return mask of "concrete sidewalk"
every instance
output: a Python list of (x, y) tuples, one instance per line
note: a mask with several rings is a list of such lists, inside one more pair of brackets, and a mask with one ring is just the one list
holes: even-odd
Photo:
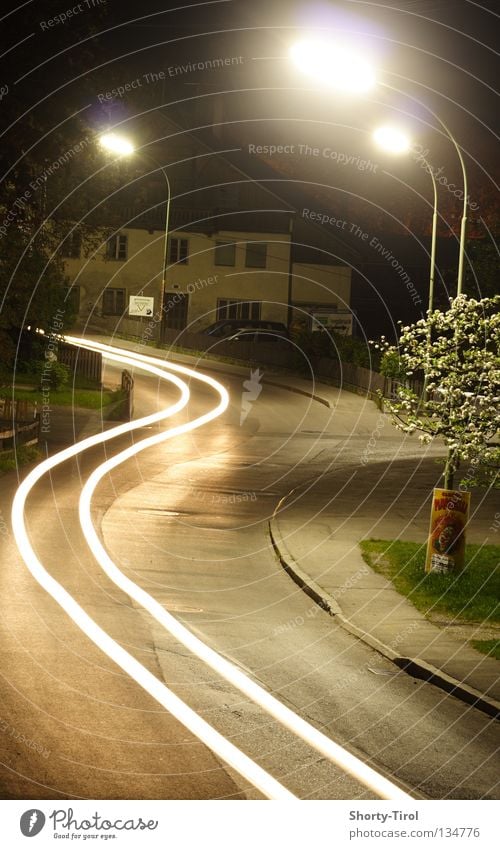
[[(445, 621), (442, 628), (433, 624), (392, 587), (392, 583), (368, 567), (362, 558), (358, 544), (361, 539), (396, 539), (424, 542), (427, 536), (432, 488), (437, 485), (440, 469), (431, 458), (422, 462), (407, 460), (385, 463), (372, 462), (356, 470), (351, 467), (327, 475), (313, 485), (306, 495), (301, 489), (293, 491), (281, 502), (270, 524), (273, 544), (284, 568), (304, 590), (351, 632), (416, 677), (424, 678), (496, 717), (500, 709), (500, 662), (475, 651), (467, 641), (456, 636), (456, 623)], [(495, 543), (494, 518), (500, 507), (500, 494), (478, 491), (472, 495), (471, 518), (467, 539), (471, 543)]]

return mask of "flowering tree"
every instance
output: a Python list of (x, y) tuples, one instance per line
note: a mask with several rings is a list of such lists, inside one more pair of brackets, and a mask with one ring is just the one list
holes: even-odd
[(401, 383), (394, 400), (385, 399), (385, 406), (393, 416), (393, 424), (406, 433), (419, 432), (421, 441), (427, 443), (440, 436), (448, 448), (444, 474), (444, 488), (453, 488), (454, 476), (461, 464), (468, 463), (469, 468), (461, 485), (496, 485), (500, 466), (500, 445), (496, 442), (500, 427), (500, 296), (478, 300), (461, 295), (450, 301), (450, 309), (446, 312), (435, 311), (413, 325), (402, 328), (398, 346), (391, 346), (384, 338), (378, 346), (384, 354), (383, 360), (394, 370), (395, 362), (402, 381), (421, 376), (425, 379), (422, 396)]

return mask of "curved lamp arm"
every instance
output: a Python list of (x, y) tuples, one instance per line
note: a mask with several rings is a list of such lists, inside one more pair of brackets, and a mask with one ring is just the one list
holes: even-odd
[[(465, 246), (467, 218), (468, 186), (466, 167), (460, 147), (456, 139), (446, 124), (434, 110), (425, 103), (414, 97), (387, 83), (384, 82), (379, 84), (392, 91), (403, 94), (428, 111), (439, 123), (454, 146), (458, 156), (462, 172), (463, 184), (463, 192), (464, 196), (461, 223), (459, 249), (459, 261), (457, 279), (457, 296), (462, 293), (463, 281)], [(431, 167), (426, 163), (428, 169), (433, 179), (434, 191), (436, 191), (435, 180)]]

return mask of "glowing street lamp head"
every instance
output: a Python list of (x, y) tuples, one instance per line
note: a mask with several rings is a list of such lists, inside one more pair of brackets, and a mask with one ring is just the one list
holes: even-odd
[(373, 134), (373, 138), (377, 146), (389, 153), (398, 154), (406, 153), (410, 150), (411, 142), (407, 134), (402, 130), (396, 127), (386, 125), (376, 129)]
[(101, 136), (99, 140), (101, 146), (111, 152), (123, 156), (131, 155), (134, 151), (134, 145), (125, 137), (115, 133), (108, 133)]
[(369, 62), (359, 53), (337, 43), (311, 39), (307, 39), (293, 45), (290, 50), (291, 59), (299, 70), (311, 77), (325, 87), (332, 88), (348, 93), (361, 93), (366, 92), (374, 86), (376, 81), (374, 71)]

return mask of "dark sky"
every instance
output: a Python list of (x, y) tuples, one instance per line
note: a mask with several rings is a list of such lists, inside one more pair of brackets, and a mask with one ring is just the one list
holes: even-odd
[[(96, 96), (105, 84), (111, 88), (130, 81), (132, 75), (163, 69), (174, 63), (196, 63), (214, 56), (243, 55), (245, 64), (229, 73), (186, 72), (167, 88), (169, 97), (187, 98), (194, 83), (216, 90), (261, 88), (287, 90), (276, 102), (295, 101), (298, 109), (311, 100), (292, 90), (308, 87), (293, 71), (286, 59), (288, 48), (299, 33), (311, 27), (329, 34), (337, 33), (371, 55), (377, 67), (379, 79), (435, 109), (449, 124), (467, 151), (481, 159), (494, 149), (499, 116), (497, 86), (499, 68), (496, 47), (500, 30), (496, 1), (488, 0), (480, 4), (466, 0), (388, 0), (382, 3), (347, 0), (333, 2), (286, 0), (217, 0), (201, 3), (183, 3), (170, 0), (79, 0), (29, 0), (12, 4), (3, 5), (2, 32), (5, 52), (0, 81), (14, 92), (17, 87), (33, 87), (33, 94), (51, 99), (61, 84), (75, 107), (93, 89)], [(392, 104), (410, 112), (422, 130), (430, 119), (425, 109), (394, 93)], [(387, 90), (377, 89), (370, 98), (375, 102), (388, 100)], [(57, 15), (69, 15), (63, 22), (53, 22)]]
[[(500, 30), (497, 0), (405, 0), (324, 2), (317, 0), (216, 0), (199, 4), (151, 0), (20, 0), (2, 4), (2, 36), (4, 56), (0, 68), (1, 120), (10, 138), (36, 114), (39, 137), (32, 148), (50, 159), (51, 138), (68, 114), (78, 114), (84, 126), (95, 132), (121, 121), (137, 133), (156, 132), (149, 117), (159, 110), (188, 129), (221, 123), (224, 129), (213, 145), (248, 147), (248, 142), (296, 144), (302, 140), (319, 147), (331, 144), (355, 157), (375, 157), (369, 146), (369, 129), (382, 120), (404, 122), (427, 150), (431, 165), (443, 168), (448, 182), (461, 186), (458, 158), (431, 111), (439, 115), (450, 128), (462, 150), (470, 176), (470, 195), (481, 209), (476, 223), (471, 219), (469, 233), (498, 229), (498, 94), (499, 62), (495, 50)], [(400, 236), (408, 236), (408, 226), (416, 238), (406, 239), (414, 252), (430, 221), (428, 175), (417, 168), (378, 159), (378, 176), (303, 158), (287, 157), (263, 164), (277, 177), (315, 192), (317, 208), (344, 215), (356, 221), (364, 209), (379, 216), (368, 224), (384, 234), (400, 219)], [(288, 48), (301, 32), (313, 30), (356, 45), (373, 60), (382, 84), (362, 101), (336, 98), (299, 75), (288, 61)], [(442, 233), (456, 238), (461, 202), (445, 189), (439, 203), (443, 212)], [(415, 260), (425, 278), (428, 259), (424, 249)], [(227, 58), (229, 67), (211, 68), (210, 61)], [(309, 187), (325, 181), (331, 185), (323, 194)], [(20, 144), (27, 149), (26, 133), (19, 133)]]

